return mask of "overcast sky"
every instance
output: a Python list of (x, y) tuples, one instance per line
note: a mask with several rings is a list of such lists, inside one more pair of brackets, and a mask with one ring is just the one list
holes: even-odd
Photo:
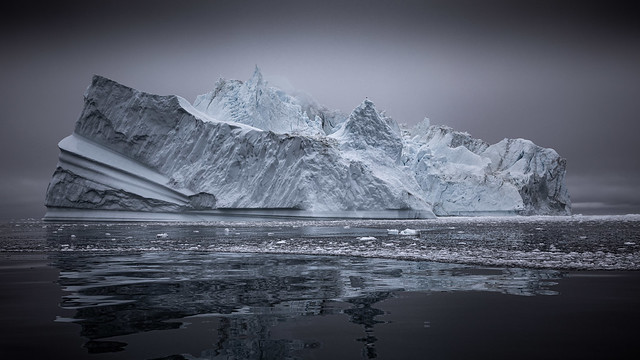
[(218, 77), (247, 80), (257, 64), (272, 84), (304, 91), (328, 107), (349, 112), (367, 97), (400, 123), (414, 124), (425, 117), (493, 143), (507, 137), (529, 139), (542, 146), (553, 148), (568, 160), (567, 179), (575, 212), (640, 212), (640, 20), (636, 9), (626, 7), (627, 1), (397, 1), (107, 1), (21, 2), (1, 5), (0, 99), (2, 106), (0, 129), (0, 218), (42, 217), (44, 195), (58, 158), (57, 142), (71, 133), (83, 105), (82, 96), (94, 73), (144, 91), (163, 95), (177, 94), (192, 102), (197, 95), (211, 90)]

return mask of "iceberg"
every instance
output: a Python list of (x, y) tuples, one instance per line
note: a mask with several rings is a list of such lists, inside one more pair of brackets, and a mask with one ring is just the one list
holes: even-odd
[(219, 79), (212, 92), (198, 96), (193, 105), (177, 95), (162, 96), (142, 92), (101, 76), (94, 76), (84, 96), (84, 107), (72, 134), (59, 142), (60, 157), (46, 193), (46, 220), (199, 220), (222, 216), (277, 216), (351, 218), (430, 218), (440, 216), (499, 214), (570, 214), (571, 205), (564, 181), (566, 161), (553, 150), (542, 148), (524, 139), (507, 139), (492, 145), (444, 126), (432, 126), (427, 119), (411, 129), (401, 126), (366, 99), (349, 114), (321, 106), (308, 96), (289, 94), (267, 83), (257, 67), (249, 81)]

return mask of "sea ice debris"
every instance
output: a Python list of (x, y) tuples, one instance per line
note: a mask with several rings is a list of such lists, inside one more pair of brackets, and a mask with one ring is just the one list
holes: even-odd
[(408, 236), (411, 235), (418, 235), (420, 231), (413, 229), (408, 228), (403, 230), (400, 233), (400, 235)]

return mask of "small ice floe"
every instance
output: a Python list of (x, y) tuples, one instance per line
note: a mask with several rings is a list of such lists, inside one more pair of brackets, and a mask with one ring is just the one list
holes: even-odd
[(56, 315), (56, 320), (55, 318), (54, 322), (68, 323), (70, 323), (74, 322), (79, 321), (78, 319), (65, 317), (57, 316)]
[(72, 234), (71, 233), (70, 238), (74, 239), (75, 237), (76, 239), (76, 235)]
[(281, 244), (286, 244), (286, 241), (285, 240), (282, 240), (278, 241), (274, 244), (283, 245)]
[(168, 234), (166, 233), (160, 233), (156, 235), (156, 238), (168, 238)]
[(199, 231), (197, 230), (193, 230), (193, 233), (199, 233)]
[(588, 236), (579, 236), (579, 239), (583, 240), (588, 238), (586, 237)]
[(629, 242), (624, 242), (624, 245), (636, 245), (636, 243), (634, 242), (627, 241)]
[(368, 241), (377, 240), (377, 238), (372, 236), (362, 236), (364, 237), (359, 237), (356, 239), (363, 241)]
[(399, 234), (399, 230), (397, 229), (387, 229), (387, 234), (390, 235), (397, 235)]
[(225, 234), (229, 234), (230, 233), (230, 229), (229, 228), (225, 228), (224, 231)]
[(129, 239), (133, 239), (133, 237), (132, 236), (128, 236), (124, 238), (128, 240)]
[(345, 229), (349, 229), (352, 228), (348, 225), (344, 225), (343, 228)]
[(267, 236), (272, 236), (275, 234), (273, 232), (269, 232), (268, 231)]
[(412, 235), (418, 235), (419, 233), (419, 231), (414, 229), (411, 229), (407, 228), (407, 229), (401, 231), (400, 234), (401, 235), (407, 236)]
[(107, 232), (106, 234), (105, 232), (105, 236), (110, 236), (111, 234)]

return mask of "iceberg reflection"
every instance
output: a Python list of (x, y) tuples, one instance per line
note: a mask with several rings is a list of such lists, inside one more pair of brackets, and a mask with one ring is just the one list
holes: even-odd
[(385, 322), (378, 317), (386, 313), (374, 305), (403, 291), (422, 292), (482, 291), (528, 296), (556, 294), (553, 290), (554, 281), (561, 278), (562, 272), (553, 270), (478, 267), (465, 265), (369, 258), (274, 254), (243, 254), (184, 251), (125, 253), (98, 253), (59, 252), (52, 255), (53, 265), (60, 269), (59, 283), (68, 294), (62, 300), (61, 307), (76, 310), (75, 320), (81, 327), (81, 335), (89, 339), (86, 346), (90, 352), (122, 351), (126, 346), (126, 336), (157, 330), (178, 330), (195, 318), (212, 317), (216, 335), (211, 337), (211, 347), (200, 355), (208, 357), (265, 358), (266, 352), (277, 358), (304, 349), (311, 349), (320, 345), (313, 339), (296, 338), (278, 339), (270, 336), (271, 329), (280, 323), (309, 318), (335, 315), (365, 330), (355, 340), (363, 344), (363, 357), (372, 358), (376, 356), (374, 326)]

